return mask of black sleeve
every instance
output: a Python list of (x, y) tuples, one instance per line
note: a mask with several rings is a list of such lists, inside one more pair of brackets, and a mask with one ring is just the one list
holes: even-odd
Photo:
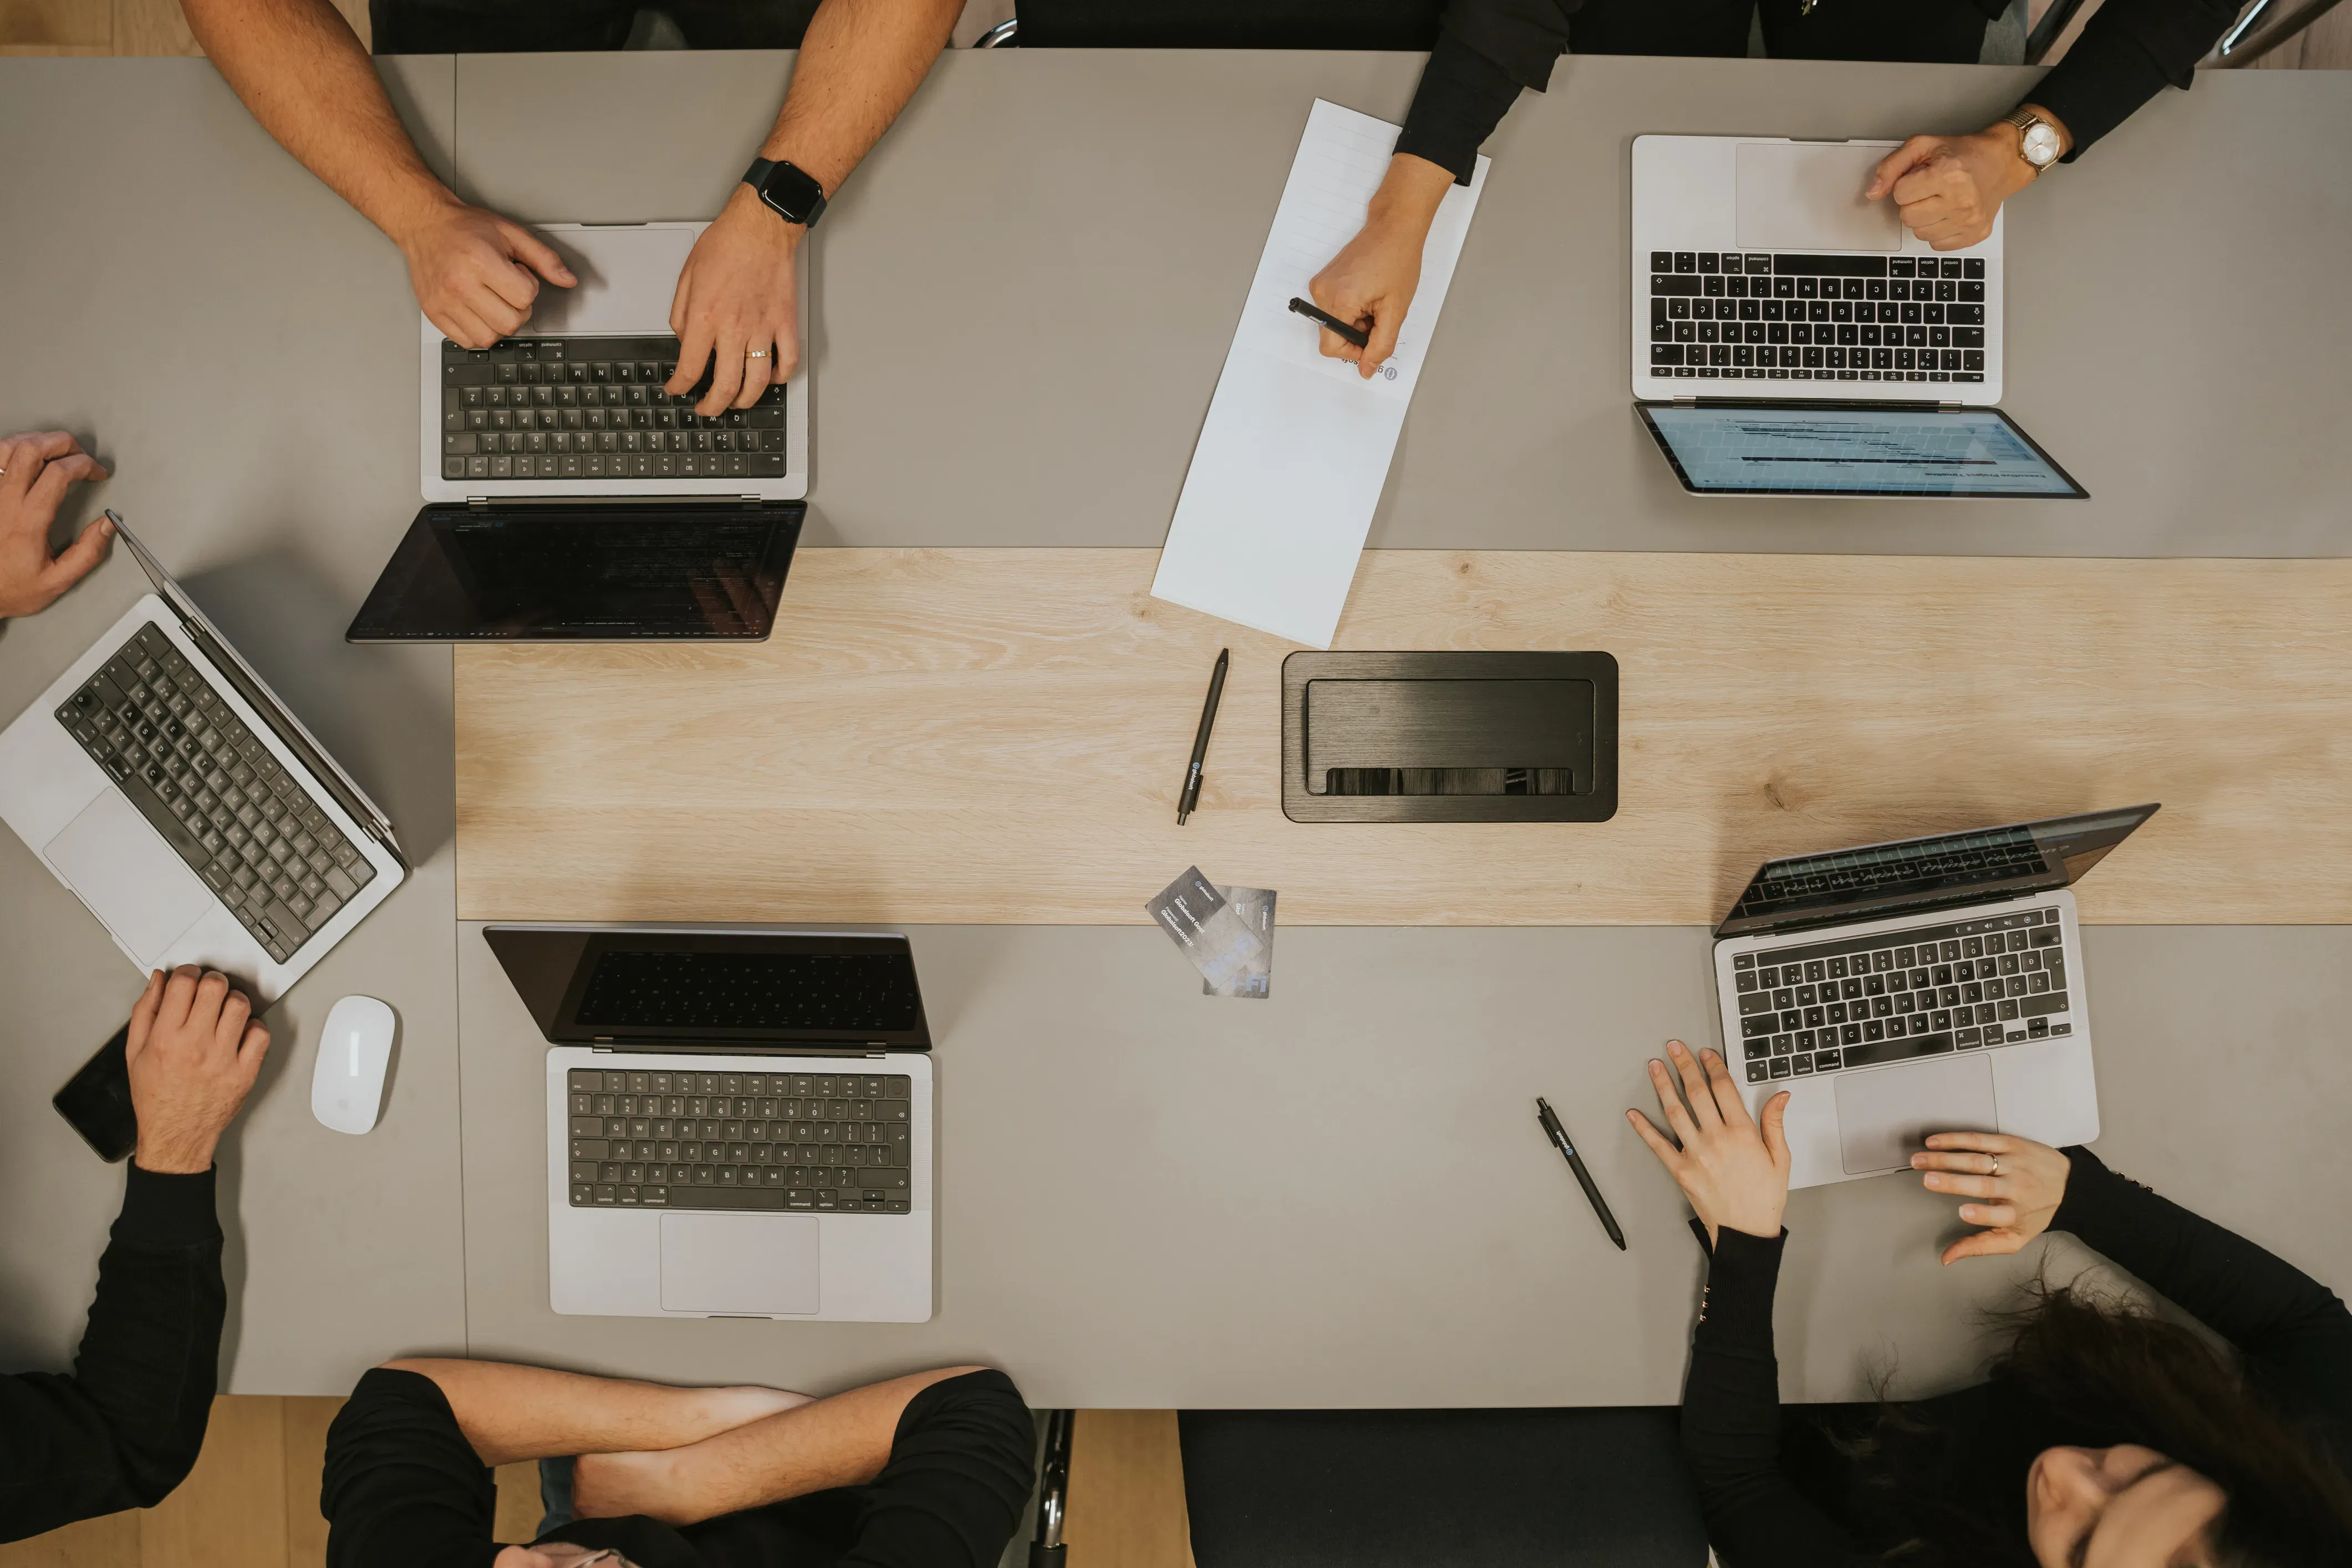
[(2037, 86), (2030, 99), (2056, 115), (2074, 138), (2069, 163), (2168, 85), (2187, 89), (2193, 82), (2195, 63), (2210, 51), (2236, 16), (2235, 0), (2105, 0), (2063, 58)]
[(376, 1368), (364, 1374), (330, 1427), (319, 1507), (331, 1524), (326, 1557), (329, 1568), (488, 1568), (501, 1549), (493, 1540), (496, 1505), (495, 1480), (463, 1435), (445, 1395), (431, 1379), (415, 1372)]
[(71, 1374), (29, 1373), (0, 1377), (0, 1540), (19, 1540), (79, 1520), (157, 1503), (184, 1478), (199, 1454), (217, 1380), (217, 1359), (226, 1304), (213, 1172), (181, 1176), (152, 1173), (130, 1166), (123, 1204), (100, 1262), (97, 1290)]
[(1442, 17), (1440, 32), (1394, 151), (1424, 158), (1454, 173), (1457, 184), (1470, 182), (1478, 146), (1491, 134), (1524, 87), (1544, 91), (1555, 61), (1569, 45), (1569, 17), (1583, 0), (1452, 0)]
[(2336, 1293), (2273, 1254), (2105, 1168), (2087, 1149), (2065, 1149), (2071, 1167), (2063, 1200), (2051, 1223), (2128, 1270), (2236, 1346), (2255, 1375), (2283, 1396), (2329, 1424), (2337, 1452), (2352, 1459), (2352, 1315)]
[(1036, 1438), (1034, 1421), (1014, 1384), (1001, 1371), (984, 1370), (936, 1383), (917, 1394), (901, 1415), (887, 1467), (865, 1491), (853, 1548), (838, 1561), (837, 1568), (995, 1568), (1017, 1528), (1034, 1484)]
[(1728, 1568), (1819, 1568), (1858, 1556), (1857, 1544), (1844, 1529), (1800, 1494), (1781, 1468), (1781, 1426), (1773, 1333), (1774, 1295), (1786, 1231), (1769, 1240), (1724, 1228), (1716, 1245), (1693, 1343), (1680, 1419), (1681, 1447), (1693, 1473), (1710, 1542)]

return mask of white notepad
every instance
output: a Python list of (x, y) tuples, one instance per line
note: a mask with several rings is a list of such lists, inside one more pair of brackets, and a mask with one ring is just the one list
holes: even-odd
[(1426, 241), (1422, 276), (1393, 355), (1369, 382), (1349, 363), (1319, 355), (1316, 325), (1287, 309), (1291, 297), (1308, 297), (1308, 281), (1356, 235), (1389, 163), (1400, 127), (1318, 100), (1314, 105), (1187, 474), (1152, 587), (1153, 595), (1318, 648), (1330, 645), (1431, 338), (1490, 163), (1479, 157), (1471, 184), (1448, 190)]

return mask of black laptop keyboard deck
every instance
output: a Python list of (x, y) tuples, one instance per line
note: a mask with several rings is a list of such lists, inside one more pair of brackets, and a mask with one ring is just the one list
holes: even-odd
[(904, 1215), (910, 1212), (911, 1079), (901, 1074), (762, 1073), (574, 1069), (569, 1072), (570, 1205), (583, 1207), (808, 1211)]
[(1656, 377), (1926, 383), (1982, 383), (1986, 367), (1986, 271), (1984, 258), (1659, 251), (1651, 253), (1650, 373)]
[(57, 719), (274, 960), (284, 963), (375, 876), (375, 869), (161, 629), (150, 622), (57, 710)]
[(2073, 1034), (2074, 1027), (2060, 919), (2056, 910), (2037, 910), (1734, 955), (1733, 963), (1746, 1082), (1757, 1083)]
[(607, 480), (777, 478), (787, 472), (784, 387), (772, 384), (755, 405), (705, 417), (692, 409), (704, 387), (674, 396), (664, 389), (677, 365), (679, 340), (667, 336), (509, 339), (488, 350), (467, 350), (444, 339), (441, 472), (444, 479), (530, 479)]

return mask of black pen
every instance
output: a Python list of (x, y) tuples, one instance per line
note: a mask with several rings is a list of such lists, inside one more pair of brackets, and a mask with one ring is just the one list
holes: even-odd
[(1537, 1101), (1538, 1119), (1546, 1133), (1562, 1153), (1610, 1238), (1621, 1251), (1627, 1247), (1622, 1233), (1583, 1163), (1570, 1140), (1563, 1126), (1545, 1100), (1539, 1096)]
[(1217, 711), (1229, 664), (1229, 649), (1222, 649), (1213, 671), (1177, 811), (1177, 822), (1181, 826), (1197, 806), (1205, 753)]
[(1367, 331), (1338, 319), (1322, 310), (1305, 299), (1294, 297), (1289, 300), (1288, 310), (1307, 317), (1360, 349), (1368, 346), (1369, 336)]

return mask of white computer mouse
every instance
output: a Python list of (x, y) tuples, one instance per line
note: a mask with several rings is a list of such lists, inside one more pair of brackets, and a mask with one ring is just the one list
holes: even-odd
[(365, 995), (348, 995), (336, 1002), (331, 1009), (320, 1036), (311, 1095), (311, 1110), (316, 1120), (331, 1130), (352, 1134), (365, 1134), (378, 1120), (397, 1020), (393, 1009), (383, 1002)]

